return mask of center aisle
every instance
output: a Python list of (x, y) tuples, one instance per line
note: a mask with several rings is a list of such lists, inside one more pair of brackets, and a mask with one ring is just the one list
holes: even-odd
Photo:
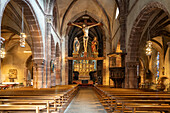
[(64, 113), (107, 113), (104, 108), (101, 104), (92, 88), (93, 87), (81, 87), (79, 91), (76, 96), (72, 101), (65, 111)]

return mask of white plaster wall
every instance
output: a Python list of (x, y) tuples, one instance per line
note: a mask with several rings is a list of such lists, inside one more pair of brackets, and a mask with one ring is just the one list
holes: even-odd
[(2, 76), (1, 77), (2, 82), (7, 82), (11, 81), (9, 79), (9, 69), (17, 69), (17, 79), (15, 79), (15, 83), (16, 82), (24, 83), (25, 85), (26, 80), (25, 82), (26, 78), (26, 62), (29, 57), (32, 54), (30, 53), (24, 53), (25, 50), (31, 50), (28, 44), (26, 42), (26, 46), (25, 48), (21, 48), (19, 44), (19, 42), (16, 46), (11, 49), (12, 50), (7, 51), (6, 57), (3, 59), (1, 65), (2, 63), (1, 72)]

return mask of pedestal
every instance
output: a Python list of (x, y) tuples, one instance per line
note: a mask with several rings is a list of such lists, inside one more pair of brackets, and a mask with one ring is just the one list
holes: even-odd
[(14, 82), (14, 78), (10, 78), (10, 82)]
[(90, 76), (88, 75), (83, 75), (85, 74), (81, 75), (80, 73), (79, 78), (79, 80), (90, 80)]
[(79, 56), (79, 54), (77, 53), (72, 53), (74, 58)]
[(87, 57), (87, 52), (84, 52), (84, 57)]
[(98, 52), (94, 52), (93, 55), (94, 58), (97, 58), (99, 53)]

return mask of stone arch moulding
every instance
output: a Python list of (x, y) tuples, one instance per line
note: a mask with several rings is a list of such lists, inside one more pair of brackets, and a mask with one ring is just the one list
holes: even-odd
[[(29, 26), (30, 34), (31, 38), (32, 36), (33, 44), (32, 51), (33, 55), (33, 59), (44, 59), (43, 46), (42, 35), (38, 22), (37, 18), (30, 2), (28, 1), (30, 0), (12, 0), (16, 3), (23, 7), (24, 7), (25, 11), (24, 12), (24, 16)], [(11, 0), (7, 0), (4, 5), (2, 9), (2, 16), (0, 16), (0, 24), (1, 24), (3, 13), (6, 7), (10, 1)]]
[(140, 39), (139, 37), (140, 37), (145, 26), (153, 11), (157, 9), (161, 9), (162, 10), (170, 17), (170, 16), (166, 8), (161, 3), (157, 2), (151, 2), (146, 5), (144, 7), (137, 17), (133, 25), (130, 35), (128, 43), (128, 49), (129, 53), (127, 55), (127, 61), (137, 61), (138, 55), (138, 53), (139, 43), (138, 43)]

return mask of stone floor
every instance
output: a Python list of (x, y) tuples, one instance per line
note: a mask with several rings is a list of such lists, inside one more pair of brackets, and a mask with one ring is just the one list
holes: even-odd
[(104, 108), (99, 101), (95, 93), (91, 87), (81, 87), (79, 91), (75, 98), (74, 98), (70, 104), (67, 108), (64, 113), (107, 113)]

